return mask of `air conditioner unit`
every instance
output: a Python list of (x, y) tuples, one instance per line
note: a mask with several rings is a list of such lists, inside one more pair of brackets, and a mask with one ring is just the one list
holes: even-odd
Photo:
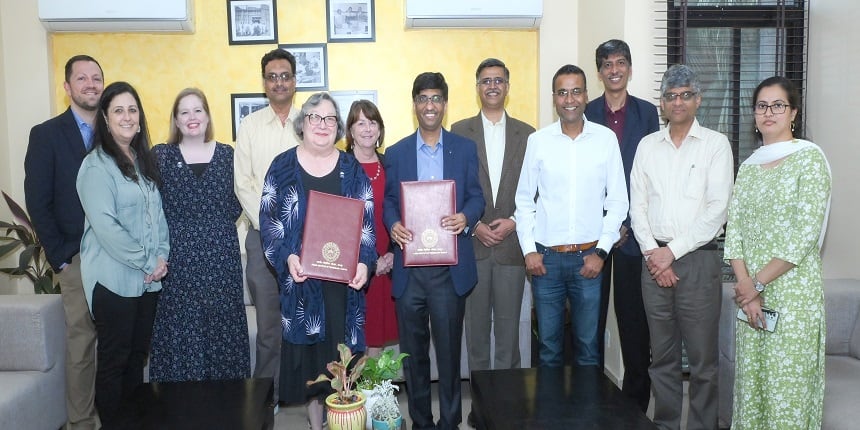
[(405, 0), (406, 28), (494, 28), (503, 29), (518, 28), (529, 29), (538, 27), (542, 16), (542, 6), (543, 0)]
[(141, 1), (127, 0), (38, 0), (39, 19), (47, 30), (53, 32), (179, 32), (194, 33), (193, 14), (193, 0), (145, 0)]

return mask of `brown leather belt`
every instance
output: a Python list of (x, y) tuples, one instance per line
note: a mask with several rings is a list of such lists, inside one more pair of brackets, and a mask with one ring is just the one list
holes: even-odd
[(579, 252), (589, 250), (597, 245), (598, 241), (591, 242), (579, 244), (572, 244), (552, 246), (547, 248), (553, 251), (561, 253), (575, 252)]

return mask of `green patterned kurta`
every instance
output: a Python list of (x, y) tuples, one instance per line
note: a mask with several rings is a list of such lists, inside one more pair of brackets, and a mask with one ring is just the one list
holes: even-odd
[(725, 248), (725, 259), (743, 259), (751, 275), (757, 273), (774, 257), (793, 263), (797, 266), (770, 283), (763, 295), (766, 306), (781, 313), (775, 333), (754, 330), (745, 322), (737, 322), (733, 429), (821, 429), (824, 389), (825, 327), (821, 264), (818, 241), (831, 186), (830, 177), (824, 156), (815, 148), (806, 148), (789, 156), (778, 166), (767, 170), (757, 165), (742, 165), (738, 174), (729, 211)]

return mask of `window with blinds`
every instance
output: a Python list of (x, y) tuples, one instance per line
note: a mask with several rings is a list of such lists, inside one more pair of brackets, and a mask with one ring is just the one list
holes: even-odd
[[(801, 90), (802, 99), (805, 104), (806, 58), (809, 0), (656, 0), (657, 16), (664, 16), (665, 20), (656, 33), (658, 82), (669, 65), (681, 63), (690, 65), (698, 74), (703, 86), (702, 103), (696, 115), (702, 125), (723, 132), (732, 143), (736, 167), (758, 147), (753, 136), (754, 122), (750, 98), (757, 84), (769, 76), (782, 75), (794, 81)], [(803, 113), (805, 109), (801, 107), (797, 122), (802, 127), (805, 123)]]

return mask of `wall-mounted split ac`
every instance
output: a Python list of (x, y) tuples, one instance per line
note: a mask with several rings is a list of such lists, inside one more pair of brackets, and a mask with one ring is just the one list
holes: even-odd
[(406, 28), (485, 28), (508, 29), (514, 28), (531, 29), (538, 28), (542, 15), (543, 0), (405, 0)]
[(193, 11), (193, 0), (144, 0), (140, 1), (128, 0), (38, 0), (38, 12), (40, 21), (48, 31), (57, 32), (179, 32), (190, 33), (194, 32)]

